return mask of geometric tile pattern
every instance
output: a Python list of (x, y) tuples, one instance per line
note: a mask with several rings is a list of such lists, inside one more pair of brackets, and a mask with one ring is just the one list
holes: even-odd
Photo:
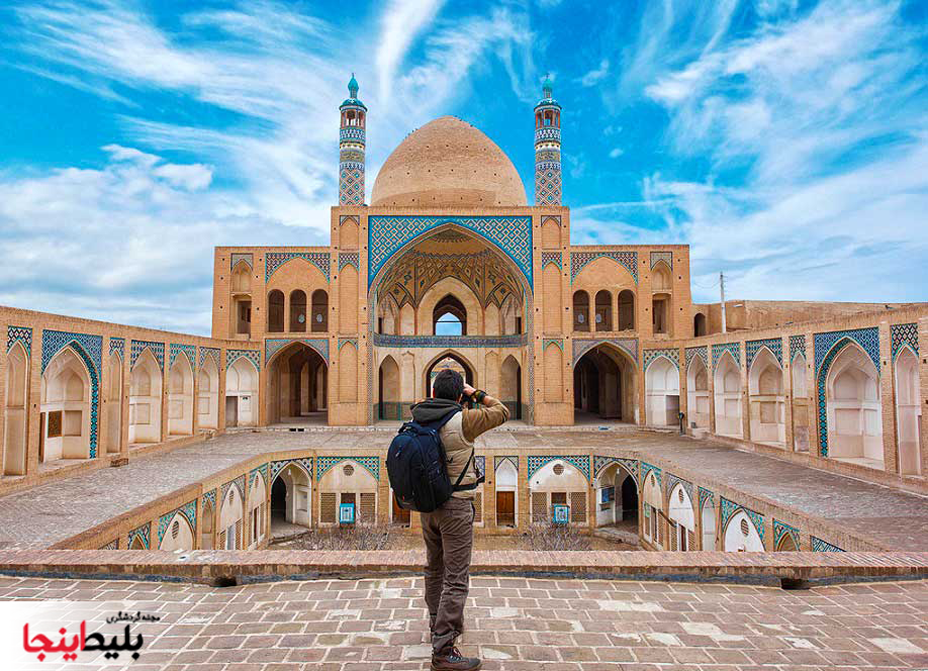
[(475, 456), (475, 467), (477, 471), (479, 476), (485, 477), (486, 471), (486, 456)]
[(686, 348), (685, 353), (685, 360), (687, 369), (694, 358), (698, 356), (708, 368), (708, 346), (702, 346), (700, 347), (696, 347)]
[(548, 264), (552, 264), (556, 265), (558, 269), (562, 269), (562, 252), (556, 251), (542, 251), (541, 264), (543, 270)]
[(764, 523), (764, 516), (752, 510), (731, 501), (720, 496), (721, 518), (722, 522), (721, 527), (723, 534), (731, 517), (740, 510), (744, 512), (751, 520), (761, 539), (763, 542), (765, 536)]
[(518, 456), (496, 456), (494, 466), (494, 472), (505, 462), (509, 462), (518, 473), (519, 465), (519, 460)]
[(109, 342), (109, 355), (111, 356), (114, 352), (119, 355), (120, 359), (125, 360), (125, 338), (110, 337)]
[(31, 356), (32, 332), (32, 328), (26, 327), (8, 326), (8, 334), (6, 351), (9, 352), (13, 345), (17, 342), (21, 342), (27, 354)]
[(665, 358), (672, 362), (679, 372), (679, 353), (677, 349), (673, 348), (666, 348), (664, 349), (650, 349), (643, 350), (643, 368), (646, 372), (651, 363), (658, 358)]
[(594, 455), (593, 460), (593, 473), (594, 479), (598, 478), (601, 471), (610, 464), (619, 462), (617, 457), (604, 456)]
[(892, 358), (895, 360), (897, 354), (904, 345), (908, 345), (916, 356), (919, 352), (918, 343), (918, 331), (916, 323), (907, 323), (905, 324), (894, 324), (890, 326), (892, 349)]
[(813, 536), (811, 537), (812, 545), (812, 552), (844, 552), (844, 550), (819, 538)]
[(700, 486), (698, 490), (699, 496), (699, 507), (701, 511), (707, 502), (714, 505), (714, 493), (711, 491)]
[(246, 501), (245, 484), (245, 475), (243, 474), (234, 479), (223, 484), (220, 488), (220, 500), (224, 503), (228, 490), (233, 484), (239, 492), (242, 502)]
[(551, 149), (541, 152), (536, 152), (535, 175), (535, 206), (560, 205), (562, 196), (562, 180), (560, 156), (560, 152)]
[(637, 363), (638, 357), (638, 340), (635, 338), (610, 338), (588, 339), (579, 339), (575, 338), (573, 341), (573, 363), (576, 364), (582, 356), (595, 347), (603, 343), (608, 343), (613, 345), (627, 353), (631, 358), (633, 362)]
[(491, 242), (512, 259), (528, 281), (528, 286), (532, 288), (532, 219), (527, 216), (474, 216), (470, 217), (448, 216), (371, 216), (369, 220), (369, 250), (368, 289), (372, 285), (377, 274), (391, 257), (410, 242), (425, 232), (446, 224), (455, 224), (476, 233)]
[(873, 360), (878, 376), (880, 371), (879, 360), (879, 349), (878, 328), (869, 328), (814, 335), (817, 375), (817, 392), (819, 443), (819, 453), (823, 458), (828, 456), (828, 439), (826, 383), (829, 370), (834, 360), (849, 343), (854, 342), (861, 346)]
[(571, 267), (571, 283), (583, 268), (593, 261), (599, 258), (608, 258), (613, 260), (623, 267), (627, 269), (632, 276), (636, 284), (638, 283), (637, 252), (633, 251), (579, 251), (570, 253)]
[(70, 346), (84, 362), (89, 374), (91, 386), (89, 458), (94, 459), (97, 455), (99, 410), (100, 396), (100, 372), (102, 368), (102, 336), (84, 334), (44, 329), (42, 333), (42, 361), (41, 370), (43, 375), (47, 366), (58, 352), (65, 347)]
[(211, 490), (204, 493), (202, 497), (202, 507), (205, 508), (209, 504), (215, 511), (217, 491), (215, 488)]
[(794, 360), (797, 354), (801, 353), (805, 359), (806, 357), (806, 340), (805, 335), (789, 335), (790, 361)]
[(327, 252), (268, 252), (265, 256), (265, 282), (267, 282), (276, 270), (292, 259), (300, 258), (305, 260), (319, 269), (325, 277), (328, 283), (330, 280), (330, 254)]
[(530, 480), (534, 473), (550, 462), (558, 460), (564, 461), (574, 466), (584, 475), (587, 480), (590, 480), (590, 457), (573, 455), (568, 456), (560, 455), (547, 455), (545, 456), (527, 456), (527, 463), (528, 467), (527, 478)]
[(244, 358), (252, 362), (255, 366), (257, 370), (261, 370), (261, 353), (256, 350), (236, 350), (230, 349), (226, 351), (226, 369), (227, 369), (240, 358)]
[(652, 251), (650, 254), (650, 268), (653, 269), (658, 263), (662, 261), (668, 265), (672, 270), (673, 256), (671, 251)]
[(548, 346), (553, 344), (563, 351), (563, 338), (542, 338), (542, 351), (546, 350)]
[(740, 365), (740, 355), (741, 351), (740, 342), (735, 342), (733, 343), (721, 343), (712, 345), (712, 362), (713, 370), (716, 366), (719, 359), (725, 352), (729, 352), (734, 359), (736, 365)]
[(305, 457), (307, 458), (290, 459), (275, 461), (270, 464), (270, 475), (269, 479), (272, 483), (279, 473), (290, 464), (295, 464), (303, 470), (309, 481), (313, 480), (313, 457)]
[(118, 545), (119, 539), (117, 538), (111, 541), (98, 549), (102, 550), (118, 550)]
[(356, 270), (360, 271), (359, 252), (340, 252), (338, 256), (338, 270), (341, 271), (345, 266), (349, 265), (354, 266)]
[(130, 531), (127, 536), (127, 548), (132, 549), (133, 543), (137, 536), (141, 540), (143, 549), (150, 549), (150, 522)]
[(778, 548), (781, 540), (784, 536), (789, 535), (792, 539), (797, 549), (801, 546), (799, 543), (800, 539), (799, 530), (792, 526), (782, 522), (774, 518), (773, 522), (774, 540), (773, 549)]
[(662, 473), (660, 468), (643, 461), (640, 464), (641, 471), (640, 472), (640, 479), (642, 486), (647, 479), (649, 473), (653, 472), (654, 474), (659, 488), (661, 487), (662, 479)]
[(871, 357), (879, 375), (880, 366), (879, 333), (877, 327), (866, 328), (814, 334), (814, 343), (816, 371), (820, 369), (827, 355), (840, 341), (843, 345), (845, 340), (853, 340)]
[(259, 475), (261, 475), (266, 487), (268, 480), (268, 474), (269, 464), (266, 463), (251, 470), (249, 473), (248, 483), (249, 481), (249, 487), (253, 486)]
[(363, 205), (365, 185), (365, 173), (364, 152), (359, 150), (347, 151), (342, 150), (339, 166), (339, 205)]
[(181, 513), (187, 520), (194, 535), (196, 534), (196, 499), (195, 499), (170, 512), (160, 516), (157, 530), (159, 547), (162, 541), (170, 523), (177, 513)]
[(342, 347), (348, 344), (352, 344), (356, 350), (358, 347), (358, 338), (354, 337), (347, 337), (345, 338), (339, 338), (338, 340), (337, 349), (340, 351)]
[(253, 255), (250, 253), (232, 253), (230, 260), (230, 270), (235, 268), (236, 264), (241, 261), (248, 265), (249, 267), (253, 269)]
[(749, 370), (753, 363), (754, 359), (762, 348), (767, 348), (775, 357), (782, 368), (783, 363), (782, 358), (782, 339), (778, 338), (770, 338), (772, 339), (755, 340), (746, 342), (746, 347), (747, 367)]
[(329, 342), (327, 338), (313, 338), (309, 339), (265, 339), (265, 366), (275, 354), (285, 347), (295, 342), (299, 342), (306, 345), (317, 353), (328, 363), (329, 351)]
[(623, 458), (619, 458), (618, 460), (634, 478), (636, 486), (640, 479), (640, 462), (637, 460)]
[(170, 344), (169, 364), (169, 368), (172, 367), (178, 355), (182, 352), (184, 353), (191, 367), (195, 370), (197, 360), (196, 355), (196, 347), (193, 345), (172, 344)]
[(691, 503), (694, 499), (694, 488), (693, 484), (666, 471), (666, 478), (665, 482), (666, 496), (670, 497), (676, 485), (680, 484), (688, 495)]
[(380, 461), (379, 457), (343, 456), (321, 456), (317, 458), (317, 466), (316, 481), (321, 481), (322, 477), (337, 464), (349, 460), (354, 461), (367, 470), (373, 475), (375, 479), (380, 480)]
[(218, 348), (204, 347), (200, 347), (199, 352), (198, 369), (202, 369), (204, 363), (208, 357), (212, 359), (216, 366), (217, 370), (221, 369), (220, 354), (221, 350)]
[(160, 365), (158, 366), (163, 369), (164, 363), (164, 343), (160, 342), (143, 341), (137, 340), (131, 340), (130, 364), (130, 368), (134, 368), (138, 358), (147, 347)]
[(409, 348), (461, 348), (465, 347), (486, 348), (510, 348), (523, 346), (527, 345), (528, 333), (499, 336), (461, 336), (401, 335), (372, 333), (373, 344), (380, 347)]

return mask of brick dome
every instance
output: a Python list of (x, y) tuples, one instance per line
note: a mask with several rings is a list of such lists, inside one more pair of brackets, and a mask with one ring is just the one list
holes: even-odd
[(513, 164), (501, 149), (480, 130), (455, 117), (445, 116), (432, 121), (409, 135), (386, 160), (374, 182), (371, 205), (426, 206), (525, 206), (527, 202), (523, 184)]

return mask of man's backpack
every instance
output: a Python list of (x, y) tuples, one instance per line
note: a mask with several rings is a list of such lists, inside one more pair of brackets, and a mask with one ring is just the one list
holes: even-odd
[(461, 482), (474, 457), (473, 451), (455, 483), (451, 483), (447, 470), (445, 451), (440, 440), (440, 429), (457, 413), (449, 413), (438, 421), (427, 425), (413, 421), (405, 423), (390, 443), (386, 463), (390, 484), (400, 508), (421, 512), (432, 512), (446, 502), (454, 492), (476, 488), (477, 484), (461, 486)]

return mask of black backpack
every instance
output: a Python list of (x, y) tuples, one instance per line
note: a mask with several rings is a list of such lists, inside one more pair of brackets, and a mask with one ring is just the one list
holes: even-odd
[(461, 482), (474, 457), (473, 451), (453, 486), (447, 472), (445, 451), (440, 438), (440, 429), (457, 413), (451, 412), (436, 422), (424, 425), (414, 421), (405, 423), (390, 443), (386, 463), (390, 484), (398, 505), (402, 508), (420, 512), (432, 512), (446, 502), (454, 492), (475, 489), (479, 483), (461, 486)]

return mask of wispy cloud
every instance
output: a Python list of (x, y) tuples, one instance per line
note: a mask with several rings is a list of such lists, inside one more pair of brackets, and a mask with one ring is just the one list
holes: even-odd
[(434, 18), (444, 3), (444, 0), (391, 0), (381, 19), (382, 28), (376, 54), (376, 60), (380, 97), (386, 99), (392, 89), (397, 70), (412, 43)]
[(588, 87), (594, 86), (604, 79), (609, 73), (610, 64), (608, 59), (603, 59), (600, 63), (598, 67), (585, 73), (580, 79), (581, 86)]

